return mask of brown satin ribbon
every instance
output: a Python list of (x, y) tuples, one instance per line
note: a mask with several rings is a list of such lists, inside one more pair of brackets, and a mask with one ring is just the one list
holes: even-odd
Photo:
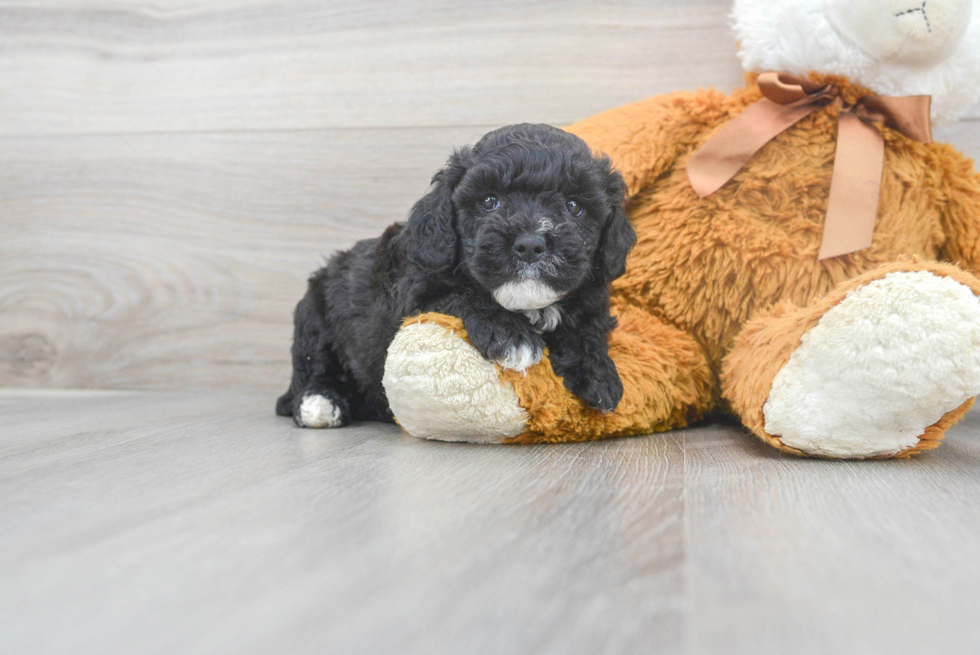
[(840, 106), (837, 146), (819, 260), (834, 257), (866, 248), (871, 245), (879, 197), (884, 153), (884, 142), (876, 123), (883, 123), (913, 139), (925, 143), (931, 143), (930, 96), (909, 96), (903, 97), (865, 96), (852, 106), (845, 107), (837, 88), (831, 84), (822, 85), (805, 78), (770, 72), (759, 75), (758, 84), (764, 97), (732, 120), (702, 146), (688, 163), (687, 172), (693, 188), (700, 197), (708, 196), (729, 181), (758, 150), (780, 133), (810, 114), (829, 104)]

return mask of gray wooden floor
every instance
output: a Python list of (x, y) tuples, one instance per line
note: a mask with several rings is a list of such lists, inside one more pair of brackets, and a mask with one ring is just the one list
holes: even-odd
[(802, 460), (781, 456), (730, 426), (712, 425), (663, 435), (574, 445), (500, 447), (434, 443), (409, 438), (396, 427), (371, 423), (334, 431), (302, 431), (271, 414), (273, 396), (253, 393), (0, 391), (0, 653), (842, 653), (974, 653), (980, 651), (976, 610), (980, 576), (980, 412), (971, 413), (940, 449), (915, 460), (855, 463)]

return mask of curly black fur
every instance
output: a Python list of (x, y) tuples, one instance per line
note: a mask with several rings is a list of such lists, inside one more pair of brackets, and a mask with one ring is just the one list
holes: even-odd
[[(627, 253), (635, 242), (635, 234), (623, 211), (625, 185), (606, 157), (594, 155), (580, 138), (548, 125), (521, 124), (494, 130), (473, 146), (457, 150), (433, 178), (431, 190), (413, 206), (407, 223), (391, 225), (380, 238), (361, 241), (348, 251), (340, 252), (310, 278), (308, 292), (296, 307), (292, 383), (275, 410), (303, 425), (299, 408), (305, 396), (324, 395), (339, 411), (339, 425), (354, 420), (393, 420), (381, 382), (387, 348), (405, 317), (429, 310), (461, 317), (474, 346), (488, 359), (510, 361), (520, 352), (538, 357), (547, 345), (552, 365), (570, 390), (588, 404), (606, 412), (614, 409), (622, 396), (622, 385), (607, 348), (607, 334), (616, 324), (609, 312), (608, 284), (624, 272)], [(543, 310), (554, 320), (544, 322)]]

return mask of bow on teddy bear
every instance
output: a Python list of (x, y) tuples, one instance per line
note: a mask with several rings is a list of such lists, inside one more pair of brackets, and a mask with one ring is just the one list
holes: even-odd
[[(872, 95), (859, 98), (855, 104), (840, 113), (834, 165), (827, 205), (827, 212), (818, 259), (840, 256), (869, 247), (872, 242), (884, 160), (884, 141), (875, 123), (884, 123), (908, 137), (923, 143), (931, 143), (930, 96), (891, 97)], [(692, 187), (701, 198), (719, 190), (760, 149), (773, 138), (822, 106), (833, 102), (840, 110), (845, 108), (837, 87), (830, 83), (819, 84), (805, 78), (767, 71), (758, 77), (757, 83), (764, 97), (728, 123), (693, 155), (686, 167)]]
[[(933, 121), (956, 120), (977, 99), (980, 70), (980, 1), (964, 0), (738, 0), (732, 13), (749, 84), (727, 96), (713, 90), (667, 94), (599, 114), (566, 128), (610, 156), (629, 186), (628, 211), (638, 237), (624, 276), (612, 283), (611, 302), (619, 323), (610, 337), (610, 353), (624, 383), (624, 396), (615, 412), (604, 414), (584, 406), (564, 386), (545, 358), (524, 375), (487, 362), (468, 344), (462, 323), (454, 317), (429, 313), (407, 319), (389, 348), (383, 384), (397, 421), (412, 435), (433, 439), (504, 443), (584, 440), (678, 429), (718, 411), (736, 415), (747, 429), (771, 445), (793, 454), (840, 458), (905, 457), (937, 446), (946, 429), (964, 415), (980, 390), (980, 281), (971, 273), (980, 269), (980, 177), (969, 160), (949, 145), (911, 137), (891, 123), (876, 123), (882, 149), (881, 172), (873, 171), (873, 228), (859, 246), (821, 257), (824, 235), (834, 231), (835, 204), (842, 204), (844, 218), (854, 215), (854, 203), (830, 201), (840, 183), (834, 173), (840, 115), (868, 96), (931, 96)], [(839, 102), (817, 103), (741, 161), (715, 191), (700, 196), (686, 173), (693, 158), (763, 97), (755, 73), (774, 71), (807, 79), (808, 89), (832, 87)]]

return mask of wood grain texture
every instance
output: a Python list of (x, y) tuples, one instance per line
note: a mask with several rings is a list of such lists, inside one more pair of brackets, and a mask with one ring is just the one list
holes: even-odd
[[(380, 233), (386, 224), (403, 219), (452, 148), (476, 140), (488, 127), (467, 128), (256, 132), (211, 134), (106, 135), (43, 137), (0, 137), (0, 381), (0, 386), (169, 389), (225, 387), (284, 388), (288, 381), (292, 308), (304, 292), (304, 280), (331, 252)], [(980, 160), (980, 122), (963, 122), (936, 133)]]
[(305, 291), (305, 278), (334, 251), (380, 233), (387, 224), (404, 218), (452, 149), (481, 135), (483, 127), (437, 130), (344, 130), (308, 132), (0, 138), (0, 386), (179, 389), (230, 386), (284, 388), (288, 382), (292, 308)]
[(973, 609), (980, 582), (980, 412), (970, 413), (938, 450), (904, 462), (831, 462), (783, 457), (733, 426), (709, 425), (662, 435), (580, 444), (508, 447), (428, 442), (407, 437), (395, 426), (368, 423), (331, 431), (298, 430), (289, 420), (272, 416), (272, 394), (0, 391), (0, 636), (4, 653), (475, 653), (539, 654), (706, 653), (976, 653), (980, 642)]
[(980, 586), (980, 530), (980, 441), (980, 413), (973, 411), (958, 425), (934, 456), (870, 462), (836, 462), (800, 459), (780, 455), (761, 443), (738, 443), (722, 430), (688, 436), (686, 442), (687, 554), (691, 571), (692, 611), (703, 627), (690, 633), (692, 652), (757, 653), (821, 653), (978, 652), (980, 634), (971, 598)]
[(282, 1), (124, 2), (108, 0), (80, 5), (72, 0), (32, 3), (0, 1), (0, 135), (505, 124), (524, 121), (564, 123), (656, 93), (714, 84), (730, 89), (743, 77), (734, 55), (735, 41), (727, 24), (729, 0), (617, 2), (505, 0), (490, 7), (481, 2), (450, 0), (341, 2)]
[(388, 425), (370, 424), (332, 431), (302, 431), (272, 413), (272, 395), (0, 393), (0, 525), (0, 641), (4, 651), (20, 653), (514, 653), (680, 652), (683, 624), (683, 437), (664, 437), (551, 447), (487, 447), (419, 441)]

